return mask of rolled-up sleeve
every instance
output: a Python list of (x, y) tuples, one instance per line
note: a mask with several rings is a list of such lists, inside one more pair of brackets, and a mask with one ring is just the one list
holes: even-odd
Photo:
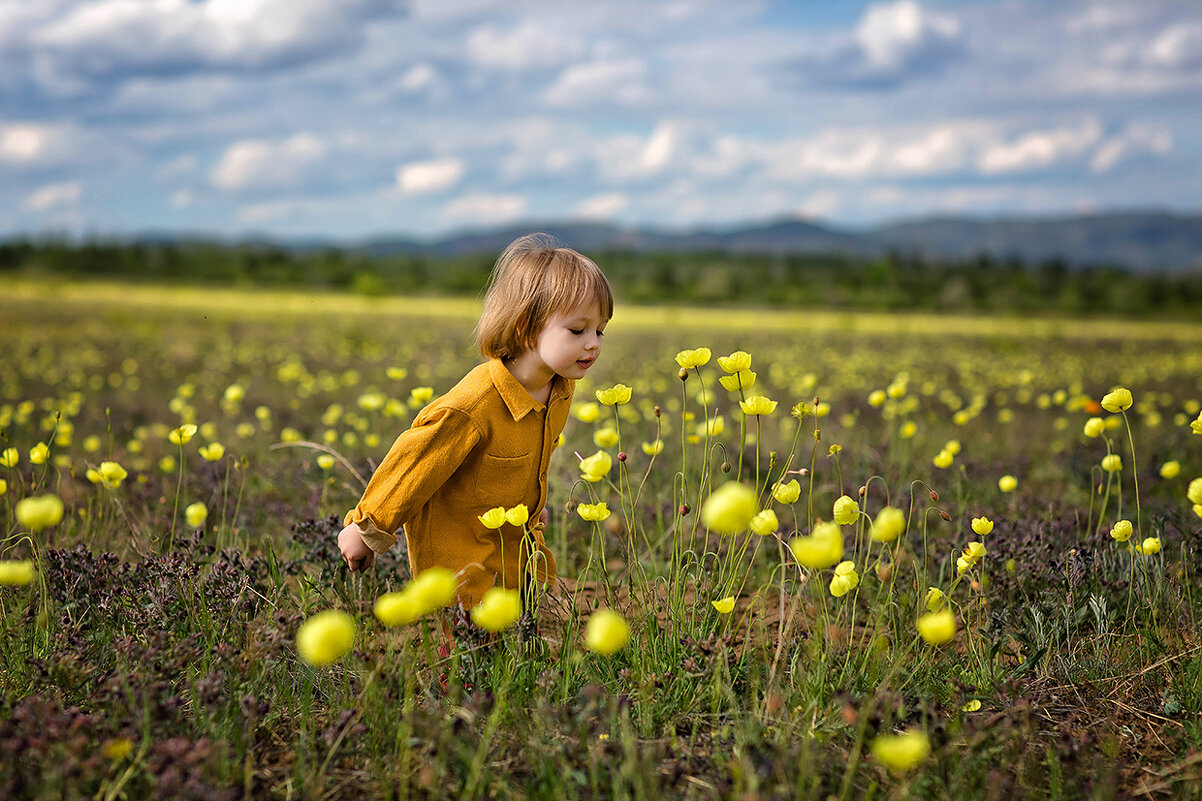
[(396, 533), (434, 494), (460, 466), (481, 440), (481, 433), (465, 412), (444, 406), (422, 414), (412, 427), (399, 436), (370, 480), (359, 502), (345, 517), (344, 525), (355, 524), (359, 526), (366, 544), (378, 553), (388, 550), (397, 540)]

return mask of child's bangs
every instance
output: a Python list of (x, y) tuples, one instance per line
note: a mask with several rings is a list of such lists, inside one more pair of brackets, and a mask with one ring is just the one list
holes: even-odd
[(592, 261), (572, 251), (559, 251), (553, 261), (555, 268), (549, 277), (551, 285), (549, 294), (550, 308), (556, 311), (570, 310), (582, 305), (594, 303), (598, 306), (602, 317), (607, 320), (612, 318), (614, 305), (611, 287), (604, 275)]

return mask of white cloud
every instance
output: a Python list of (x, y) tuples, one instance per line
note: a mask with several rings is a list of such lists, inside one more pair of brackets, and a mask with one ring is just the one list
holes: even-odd
[(519, 71), (560, 66), (581, 55), (585, 49), (574, 37), (545, 27), (533, 18), (516, 26), (503, 30), (490, 25), (478, 28), (470, 33), (467, 39), (467, 55), (474, 63), (485, 68), (512, 71)]
[(646, 65), (642, 60), (634, 58), (622, 58), (592, 61), (567, 67), (553, 84), (542, 95), (543, 101), (552, 106), (577, 107), (601, 104), (636, 105), (647, 102), (651, 94), (645, 85), (646, 75)]
[(187, 208), (193, 205), (195, 201), (194, 193), (188, 189), (182, 189), (172, 193), (170, 200), (171, 205), (175, 208)]
[(575, 210), (576, 216), (587, 219), (607, 220), (613, 217), (629, 206), (629, 197), (623, 193), (613, 192), (604, 192), (586, 198), (578, 204)]
[(1144, 53), (1144, 61), (1153, 66), (1169, 69), (1180, 69), (1193, 68), (1202, 65), (1202, 23), (1183, 23), (1172, 24), (1157, 35), (1147, 47)]
[(28, 124), (17, 124), (0, 127), (0, 160), (22, 163), (35, 161), (47, 151), (53, 133), (48, 127)]
[(217, 187), (228, 190), (280, 188), (299, 185), (307, 170), (326, 155), (327, 146), (320, 138), (308, 133), (298, 133), (282, 141), (255, 139), (236, 142), (224, 152), (210, 176), (212, 183)]
[(64, 206), (73, 206), (79, 202), (83, 194), (82, 185), (78, 182), (51, 183), (43, 186), (24, 198), (21, 205), (23, 210), (33, 212), (42, 212)]
[(938, 50), (956, 41), (961, 28), (954, 18), (924, 10), (915, 0), (899, 0), (891, 3), (884, 3), (868, 7), (856, 28), (856, 37), (871, 68), (884, 71), (894, 71), (904, 67), (933, 50)]
[(440, 216), (445, 222), (466, 223), (473, 226), (498, 224), (512, 221), (522, 216), (528, 207), (528, 201), (524, 196), (513, 194), (474, 193), (465, 195), (449, 202), (443, 206)]
[(402, 166), (396, 171), (396, 184), (402, 194), (421, 194), (448, 190), (459, 182), (465, 171), (465, 163), (459, 158), (450, 157), (446, 158), (410, 163)]
[(1099, 140), (1102, 133), (1100, 125), (1092, 118), (1075, 127), (1062, 127), (1025, 133), (1010, 143), (999, 143), (987, 148), (980, 156), (978, 164), (980, 170), (986, 174), (993, 174), (1046, 168), (1064, 160), (1078, 157)]
[(1105, 141), (1097, 148), (1090, 162), (1090, 169), (1096, 173), (1108, 172), (1124, 159), (1142, 154), (1167, 155), (1173, 148), (1173, 138), (1170, 131), (1161, 127), (1142, 124), (1133, 124)]
[(158, 180), (165, 181), (193, 173), (198, 167), (198, 160), (194, 154), (186, 153), (175, 157), (160, 166), (155, 174)]

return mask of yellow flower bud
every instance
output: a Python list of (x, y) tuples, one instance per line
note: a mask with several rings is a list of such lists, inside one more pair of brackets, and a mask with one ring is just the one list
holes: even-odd
[(1130, 408), (1133, 402), (1132, 394), (1129, 389), (1119, 387), (1106, 394), (1101, 401), (1102, 407), (1109, 412), (1116, 413)]
[(505, 511), (505, 520), (512, 525), (520, 527), (525, 525), (529, 518), (529, 512), (526, 504), (520, 504)]
[(1003, 475), (998, 481), (999, 490), (1004, 493), (1012, 492), (1017, 488), (1018, 482), (1014, 476), (1010, 475)]
[(729, 482), (720, 487), (707, 498), (701, 509), (701, 521), (709, 529), (717, 533), (732, 535), (744, 530), (748, 527), (757, 512), (757, 502), (755, 492), (741, 483)]
[(477, 517), (485, 527), (489, 529), (499, 529), (506, 521), (506, 511), (504, 507), (495, 507), (482, 514)]
[(844, 495), (835, 500), (833, 507), (833, 518), (835, 523), (842, 525), (849, 525), (855, 523), (859, 516), (859, 507), (857, 502), (849, 496)]
[(798, 481), (794, 479), (787, 482), (778, 484), (773, 491), (773, 496), (775, 500), (783, 504), (791, 504), (795, 502), (799, 499), (801, 487)]
[(600, 522), (605, 520), (609, 517), (611, 513), (605, 501), (595, 504), (579, 504), (577, 507), (577, 512), (582, 519), (592, 522)]
[(988, 518), (982, 516), (977, 518), (973, 518), (971, 526), (973, 531), (980, 536), (985, 536), (991, 533), (994, 527), (993, 522)]
[(604, 656), (609, 656), (626, 647), (630, 639), (630, 632), (628, 624), (619, 614), (610, 609), (602, 608), (592, 614), (586, 626), (585, 637), (585, 646), (589, 650)]
[(765, 509), (756, 514), (752, 519), (750, 525), (751, 530), (758, 535), (765, 536), (774, 533), (780, 525), (774, 511), (770, 509)]
[(1112, 528), (1110, 532), (1110, 536), (1117, 541), (1121, 542), (1125, 542), (1129, 540), (1133, 533), (1133, 527), (1130, 521), (1125, 519), (1117, 522)]
[(925, 613), (918, 620), (916, 624), (920, 636), (927, 642), (934, 645), (942, 645), (953, 639), (956, 633), (956, 624), (954, 615), (950, 609), (944, 609), (939, 611)]
[(711, 357), (711, 351), (707, 348), (698, 348), (693, 350), (682, 350), (676, 356), (676, 362), (682, 368), (689, 369), (702, 366), (708, 363)]
[(822, 523), (815, 527), (809, 536), (797, 537), (790, 542), (790, 549), (800, 564), (811, 569), (823, 569), (834, 565), (841, 561), (844, 553), (843, 533), (840, 527), (834, 523)]
[(743, 351), (736, 351), (726, 356), (722, 357), (718, 357), (717, 361), (720, 368), (725, 372), (735, 374), (749, 369), (751, 362), (751, 355)]
[(298, 653), (303, 660), (312, 666), (321, 666), (329, 664), (337, 660), (350, 650), (354, 642), (355, 626), (353, 619), (344, 611), (331, 609), (321, 612), (305, 621), (297, 632), (296, 644)]
[(520, 617), (521, 609), (520, 597), (518, 591), (498, 587), (494, 587), (485, 593), (479, 604), (471, 610), (471, 617), (477, 626), (490, 632), (498, 632), (515, 624)]
[(202, 502), (194, 502), (185, 508), (184, 513), (185, 520), (190, 527), (197, 528), (203, 526), (207, 518), (208, 512), (206, 505)]
[(729, 596), (721, 599), (712, 601), (711, 604), (715, 610), (724, 615), (732, 612), (735, 605), (735, 600), (733, 596)]
[(879, 511), (870, 529), (870, 538), (877, 542), (892, 542), (904, 531), (906, 522), (904, 513), (900, 509), (890, 506), (886, 506)]

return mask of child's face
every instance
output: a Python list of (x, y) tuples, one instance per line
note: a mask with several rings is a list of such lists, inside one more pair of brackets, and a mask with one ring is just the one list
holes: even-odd
[(565, 312), (552, 314), (537, 338), (535, 351), (539, 359), (556, 374), (569, 379), (581, 379), (599, 355), (603, 331), (609, 320), (603, 318), (598, 303), (589, 301)]

